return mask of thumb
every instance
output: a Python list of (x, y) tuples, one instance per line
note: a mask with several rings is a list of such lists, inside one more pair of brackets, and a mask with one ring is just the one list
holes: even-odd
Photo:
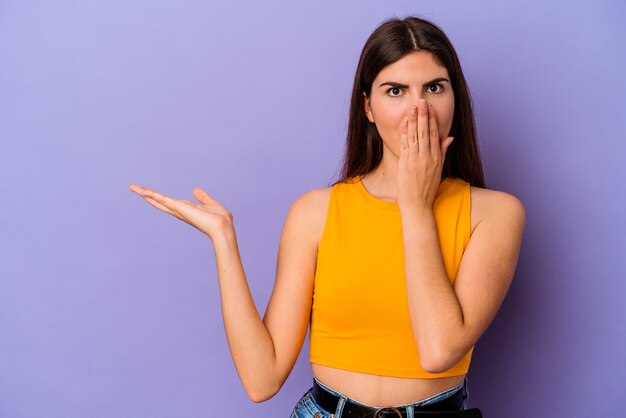
[(442, 147), (442, 154), (445, 155), (448, 148), (450, 146), (454, 139), (454, 137), (447, 137), (445, 141), (443, 142)]
[(213, 198), (208, 194), (208, 193), (203, 190), (199, 188), (195, 188), (192, 192), (195, 198), (203, 204), (206, 205), (212, 204), (218, 202)]

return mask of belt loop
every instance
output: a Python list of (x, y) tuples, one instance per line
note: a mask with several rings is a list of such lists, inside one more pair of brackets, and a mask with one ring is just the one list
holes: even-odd
[(464, 391), (463, 400), (467, 400), (469, 398), (469, 394), (467, 386), (467, 375), (464, 379), (464, 383), (463, 387)]
[(347, 400), (347, 398), (346, 397), (342, 395), (338, 401), (336, 410), (334, 416), (334, 418), (341, 418), (344, 406)]
[(414, 418), (414, 410), (413, 405), (408, 405), (406, 406), (407, 418)]

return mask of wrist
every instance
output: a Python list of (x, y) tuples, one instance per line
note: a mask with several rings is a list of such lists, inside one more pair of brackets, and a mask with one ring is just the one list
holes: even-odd
[(420, 218), (429, 218), (434, 217), (433, 207), (431, 206), (419, 204), (412, 203), (410, 204), (399, 204), (400, 213), (402, 217), (408, 216)]
[(226, 225), (217, 232), (211, 236), (209, 236), (215, 246), (227, 246), (233, 243), (236, 243), (236, 234), (234, 226), (232, 223)]

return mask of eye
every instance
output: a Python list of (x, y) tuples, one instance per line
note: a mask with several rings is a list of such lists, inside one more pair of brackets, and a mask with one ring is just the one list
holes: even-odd
[(400, 95), (397, 95), (393, 94), (391, 95), (388, 93), (392, 92), (397, 93), (398, 91), (402, 91), (402, 88), (398, 87), (391, 87), (386, 91), (387, 95), (390, 95), (390, 97), (400, 97)]
[[(443, 85), (440, 83), (436, 83), (438, 84), (433, 84), (429, 86), (427, 88), (429, 92), (434, 94), (438, 94), (442, 93), (443, 89)], [(438, 87), (441, 88), (437, 91), (433, 91), (430, 89), (434, 87)]]

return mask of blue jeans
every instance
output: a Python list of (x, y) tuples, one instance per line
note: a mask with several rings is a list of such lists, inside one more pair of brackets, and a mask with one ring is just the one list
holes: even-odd
[[(336, 411), (328, 411), (322, 408), (315, 400), (312, 393), (312, 387), (300, 398), (290, 416), (290, 418), (330, 418), (334, 413), (334, 418), (341, 418), (343, 407), (347, 400), (361, 405), (365, 405), (336, 391), (323, 384), (313, 376), (317, 383), (326, 390), (341, 398), (338, 403)], [(413, 407), (427, 405), (439, 401), (448, 397), (460, 390), (464, 390), (465, 392), (463, 404), (461, 410), (468, 410), (466, 402), (469, 396), (467, 389), (467, 376), (462, 383), (452, 388), (443, 391), (430, 397), (414, 403), (399, 405), (394, 407), (407, 407), (407, 418), (414, 418)]]

